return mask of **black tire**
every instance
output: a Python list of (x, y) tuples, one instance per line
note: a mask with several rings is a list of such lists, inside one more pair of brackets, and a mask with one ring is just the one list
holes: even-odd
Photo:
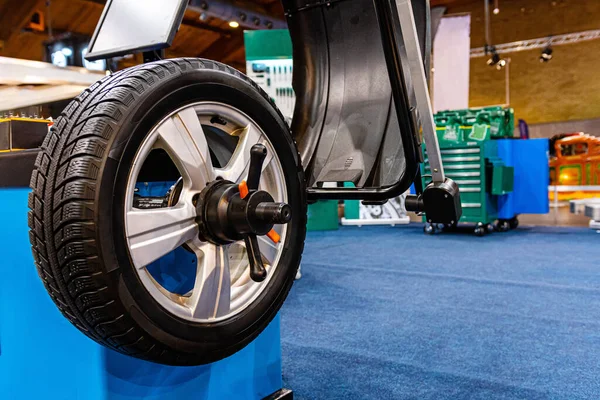
[(513, 230), (518, 228), (519, 226), (519, 221), (517, 217), (513, 217), (509, 222), (510, 229), (512, 229)]
[[(29, 198), (30, 241), (39, 275), (52, 299), (65, 317), (80, 330), (95, 341), (115, 350), (138, 358), (169, 365), (197, 365), (216, 361), (237, 352), (258, 336), (279, 311), (293, 283), (303, 250), (306, 231), (306, 204), (304, 174), (295, 144), (283, 117), (266, 95), (251, 80), (232, 68), (212, 61), (196, 59), (173, 59), (137, 66), (112, 75), (95, 84), (70, 103), (52, 128), (44, 143), (31, 179), (32, 192)], [(277, 153), (284, 171), (288, 197), (293, 214), (279, 264), (267, 287), (252, 304), (235, 316), (220, 322), (203, 324), (181, 319), (169, 313), (147, 292), (133, 268), (124, 238), (123, 219), (125, 184), (133, 158), (141, 142), (155, 124), (171, 112), (185, 105), (202, 100), (220, 101), (236, 107), (252, 118), (265, 132)]]

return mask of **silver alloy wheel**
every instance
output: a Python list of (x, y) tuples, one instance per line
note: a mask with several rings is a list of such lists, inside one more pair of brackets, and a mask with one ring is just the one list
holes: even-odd
[[(268, 276), (264, 282), (256, 283), (250, 279), (247, 254), (243, 240), (223, 247), (198, 240), (198, 227), (195, 221), (197, 215), (193, 200), (211, 181), (220, 178), (238, 183), (246, 179), (250, 160), (250, 148), (258, 142), (267, 146), (268, 156), (264, 163), (260, 189), (269, 192), (276, 202), (287, 202), (287, 193), (281, 164), (271, 143), (260, 127), (248, 116), (236, 108), (217, 102), (199, 102), (177, 110), (157, 124), (147, 136), (137, 153), (129, 176), (125, 204), (125, 232), (131, 260), (144, 286), (157, 302), (170, 312), (178, 317), (196, 322), (215, 322), (229, 318), (242, 311), (258, 297), (267, 286), (277, 267), (285, 241), (287, 225), (278, 225), (274, 228), (281, 237), (280, 243), (275, 244), (266, 236), (257, 238)], [(148, 210), (134, 208), (134, 194), (139, 174), (145, 161), (153, 149), (162, 149), (169, 155), (183, 177), (183, 189), (176, 204), (170, 207)], [(147, 269), (148, 265), (184, 244), (197, 255), (197, 268), (193, 290), (184, 295), (169, 292), (157, 282)], [(203, 127), (214, 126), (229, 135), (238, 137), (238, 144), (225, 168), (213, 168), (209, 147)]]

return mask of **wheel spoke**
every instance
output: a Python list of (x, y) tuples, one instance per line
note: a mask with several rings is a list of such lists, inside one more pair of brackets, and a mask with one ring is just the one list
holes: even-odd
[(228, 314), (230, 309), (231, 293), (228, 246), (218, 246), (205, 243), (195, 247), (195, 251), (198, 259), (198, 267), (196, 279), (192, 295), (188, 301), (188, 305), (191, 311), (193, 318), (206, 319), (216, 318)]
[(194, 207), (185, 205), (177, 207), (148, 210), (142, 210), (134, 209), (126, 213), (127, 225), (127, 232), (131, 257), (136, 268), (142, 268), (156, 260), (197, 236), (198, 230), (195, 220), (196, 213)]
[[(225, 168), (216, 170), (216, 173), (225, 179), (234, 182), (240, 182), (245, 179), (248, 174), (248, 170), (250, 161), (250, 150), (252, 146), (258, 143), (263, 143), (262, 133), (257, 128), (252, 125), (248, 125), (240, 136), (238, 144), (230, 160)], [(273, 154), (269, 152), (263, 166), (263, 171), (273, 159)]]
[(278, 252), (278, 248), (279, 244), (273, 243), (268, 237), (264, 236), (259, 236), (258, 239), (259, 246), (263, 260), (265, 260), (268, 264), (272, 266), (275, 260), (275, 258)]
[(184, 177), (188, 187), (197, 190), (201, 190), (206, 184), (214, 179), (214, 170), (206, 138), (200, 122), (196, 113), (193, 108), (187, 108), (165, 121), (158, 129), (160, 139), (157, 143), (158, 147), (163, 147), (170, 155)]
[[(279, 250), (279, 245), (274, 244), (271, 240), (263, 236), (257, 237), (261, 254), (263, 261), (266, 265), (265, 266), (269, 272), (272, 272), (272, 267)], [(247, 256), (245, 256), (245, 267), (244, 271), (237, 280), (234, 284), (234, 287), (240, 287), (245, 285), (251, 281), (249, 270), (249, 266)], [(243, 246), (245, 253), (245, 243)]]

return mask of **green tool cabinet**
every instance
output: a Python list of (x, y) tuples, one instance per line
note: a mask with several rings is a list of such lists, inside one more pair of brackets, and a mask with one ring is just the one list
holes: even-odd
[[(463, 214), (460, 220), (443, 228), (448, 229), (454, 228), (459, 223), (469, 223), (475, 225), (475, 231), (476, 235), (482, 235), (493, 230), (493, 225), (498, 217), (498, 197), (512, 192), (514, 180), (514, 169), (505, 165), (503, 161), (498, 156), (498, 148), (496, 143), (493, 139), (490, 112), (484, 111), (473, 115), (460, 115), (460, 111), (450, 115), (436, 115), (438, 141), (439, 141), (443, 164), (446, 175), (458, 184), (460, 191)], [(422, 167), (423, 185), (431, 184), (431, 172), (429, 162), (425, 150), (425, 161)], [(434, 233), (438, 226), (429, 225), (426, 214), (423, 219), (426, 223), (425, 232)], [(504, 112), (501, 119), (505, 119)]]
[(435, 116), (435, 122), (438, 127), (444, 127), (453, 122), (459, 122), (464, 126), (470, 126), (476, 123), (483, 123), (489, 125), (490, 131), (490, 138), (496, 139), (501, 138), (510, 138), (514, 136), (514, 129), (515, 123), (514, 110), (511, 108), (505, 108), (501, 106), (492, 106), (492, 107), (447, 111), (438, 112)]

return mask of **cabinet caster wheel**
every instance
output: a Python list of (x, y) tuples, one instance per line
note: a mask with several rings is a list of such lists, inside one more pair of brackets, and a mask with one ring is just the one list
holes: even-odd
[(481, 223), (477, 223), (477, 224), (474, 231), (475, 235), (481, 237), (485, 235), (486, 233), (486, 228), (484, 224), (480, 222)]
[(510, 231), (510, 226), (509, 222), (505, 220), (500, 220), (496, 225), (496, 227), (497, 231), (502, 232), (507, 232), (509, 229)]
[(436, 230), (435, 226), (430, 224), (426, 224), (424, 228), (424, 233), (430, 235), (431, 235), (435, 234)]
[(510, 229), (517, 229), (519, 225), (519, 221), (517, 217), (513, 217), (509, 222)]

